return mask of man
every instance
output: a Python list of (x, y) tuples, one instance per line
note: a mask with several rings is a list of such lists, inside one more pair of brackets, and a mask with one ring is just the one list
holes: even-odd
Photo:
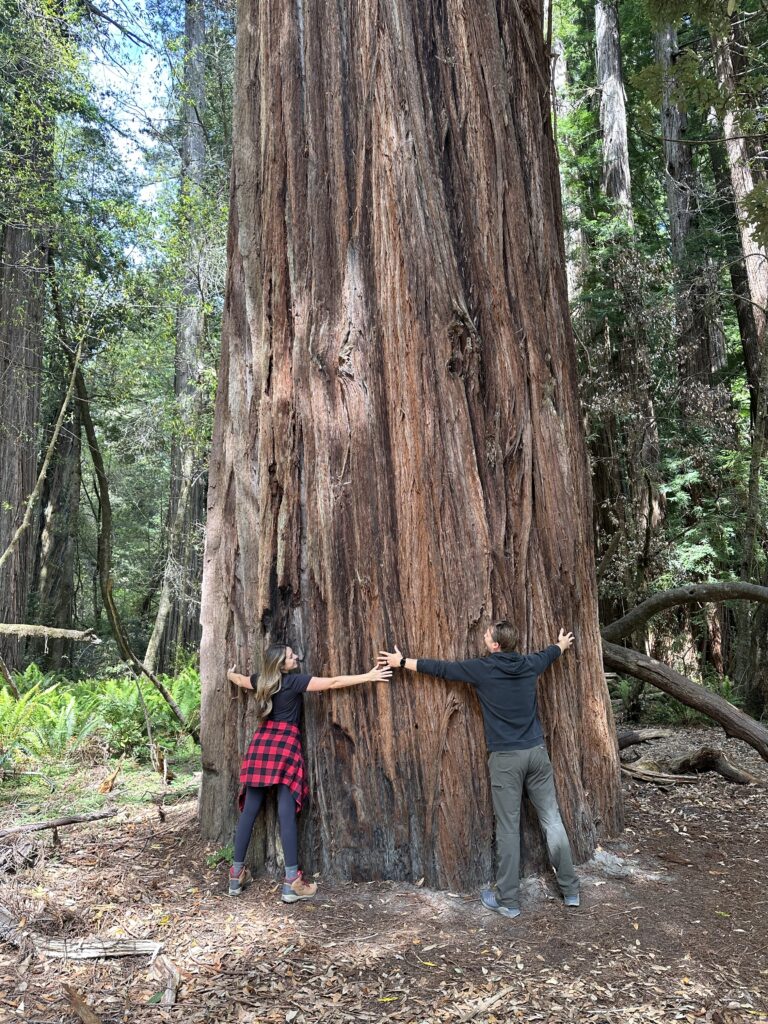
[(404, 657), (396, 645), (394, 652), (380, 652), (380, 663), (471, 685), (476, 689), (483, 713), (496, 826), (498, 873), (496, 889), (483, 889), (480, 898), (486, 907), (508, 918), (519, 916), (520, 810), (524, 788), (536, 810), (546, 841), (550, 860), (567, 907), (579, 907), (579, 885), (573, 864), (569, 841), (562, 822), (555, 791), (553, 773), (537, 711), (536, 692), (537, 677), (574, 643), (574, 634), (560, 630), (557, 643), (538, 653), (527, 655), (517, 653), (518, 636), (515, 627), (507, 621), (500, 621), (489, 627), (483, 636), (488, 653), (485, 657), (456, 662)]

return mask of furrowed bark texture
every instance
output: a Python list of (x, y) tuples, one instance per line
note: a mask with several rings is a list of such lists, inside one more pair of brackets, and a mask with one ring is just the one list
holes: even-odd
[[(555, 664), (540, 686), (540, 701), (567, 826), (579, 860), (591, 854), (597, 829), (612, 833), (621, 825), (616, 744), (600, 661), (586, 462), (581, 432), (560, 230), (558, 172), (551, 135), (540, 5), (531, 3), (307, 3), (242, 3), (239, 14), (228, 288), (211, 468), (203, 591), (202, 826), (208, 838), (230, 839), (239, 762), (253, 726), (246, 693), (233, 693), (225, 677), (227, 663), (258, 671), (262, 642), (283, 637), (303, 651), (305, 668), (319, 675), (367, 669), (379, 647), (397, 642), (412, 656), (462, 657), (478, 653), (490, 617), (507, 615), (520, 625), (525, 649), (544, 647), (563, 623), (579, 630), (579, 651)], [(306, 696), (304, 740), (313, 794), (305, 826), (303, 856), (325, 873), (350, 877), (426, 878), (431, 885), (473, 885), (489, 875), (492, 822), (480, 711), (469, 689), (411, 676), (387, 684)], [(255, 857), (263, 856), (265, 839), (259, 832)]]
[(631, 225), (633, 221), (627, 127), (626, 104), (622, 70), (618, 6), (617, 0), (596, 0), (595, 14), (597, 83), (600, 94), (600, 120), (603, 142), (603, 188), (607, 196), (613, 200)]
[[(5, 551), (23, 518), (26, 500), (36, 484), (42, 355), (42, 317), (45, 298), (44, 279), (46, 260), (39, 233), (24, 226), (2, 225), (0, 229), (0, 405), (3, 411), (0, 426), (0, 553)], [(0, 622), (26, 620), (27, 604), (32, 579), (37, 538), (36, 530), (28, 528), (0, 572)], [(3, 640), (0, 644), (0, 653), (12, 669), (19, 666), (18, 640)]]

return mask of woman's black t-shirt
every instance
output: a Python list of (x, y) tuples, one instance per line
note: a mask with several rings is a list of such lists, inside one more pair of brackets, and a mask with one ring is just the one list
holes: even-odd
[[(308, 674), (286, 674), (282, 676), (281, 688), (272, 696), (272, 710), (266, 721), (284, 722), (298, 724), (302, 708), (303, 696), (312, 677)], [(258, 680), (258, 674), (250, 676), (251, 685), (255, 690)]]

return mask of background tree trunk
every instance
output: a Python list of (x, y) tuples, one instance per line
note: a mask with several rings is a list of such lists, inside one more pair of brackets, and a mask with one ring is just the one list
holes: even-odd
[(202, 0), (185, 0), (185, 44), (182, 109), (184, 126), (180, 199), (181, 233), (185, 250), (181, 304), (177, 312), (175, 368), (175, 390), (179, 422), (171, 457), (171, 490), (167, 521), (167, 553), (158, 602), (157, 614), (144, 661), (149, 671), (172, 671), (181, 645), (196, 646), (199, 639), (199, 614), (193, 592), (200, 577), (200, 560), (195, 548), (196, 534), (203, 521), (205, 508), (205, 485), (200, 464), (197, 439), (200, 419), (202, 354), (205, 336), (204, 296), (201, 281), (200, 250), (204, 242), (196, 226), (199, 222), (205, 166), (205, 136), (204, 129), (206, 53), (205, 44), (205, 10)]
[[(262, 643), (286, 636), (304, 653), (304, 667), (319, 674), (368, 668), (378, 647), (398, 641), (409, 654), (460, 658), (480, 651), (483, 629), (492, 616), (508, 615), (520, 626), (525, 649), (544, 647), (562, 623), (578, 629), (579, 651), (555, 665), (542, 685), (540, 700), (566, 823), (579, 860), (591, 854), (598, 829), (614, 833), (621, 823), (616, 744), (600, 661), (586, 463), (579, 416), (562, 247), (557, 162), (549, 127), (549, 99), (540, 4), (366, 4), (357, 9), (310, 0), (300, 7), (243, 2), (239, 12), (229, 274), (212, 458), (203, 594), (202, 829), (215, 842), (230, 839), (240, 758), (253, 726), (246, 694), (233, 694), (225, 676), (227, 662), (257, 671)], [(314, 794), (304, 832), (312, 866), (341, 877), (426, 878), (431, 885), (471, 885), (488, 877), (492, 819), (480, 711), (469, 690), (423, 678), (306, 698), (305, 746)]]
[[(0, 552), (4, 552), (23, 516), (24, 505), (36, 482), (39, 439), (40, 383), (42, 360), (42, 321), (45, 302), (45, 252), (38, 232), (25, 225), (0, 225), (0, 406), (2, 413), (0, 424)], [(25, 621), (34, 563), (37, 534), (35, 529), (28, 529), (0, 573), (0, 622)], [(19, 641), (1, 640), (0, 654), (12, 669), (19, 666)]]
[[(759, 243), (745, 202), (755, 186), (747, 141), (739, 125), (736, 94), (737, 90), (738, 62), (734, 54), (734, 36), (732, 31), (713, 32), (712, 43), (717, 79), (727, 103), (723, 120), (723, 129), (736, 215), (741, 241), (743, 263), (754, 330), (742, 335), (742, 340), (753, 339), (757, 351), (744, 350), (748, 384), (752, 392), (753, 423), (747, 508), (743, 544), (741, 576), (746, 580), (758, 578), (760, 560), (756, 549), (759, 541), (764, 546), (764, 502), (761, 496), (763, 459), (768, 429), (768, 353), (766, 343), (766, 328), (768, 324), (768, 250)], [(768, 670), (766, 666), (766, 629), (768, 619), (762, 609), (755, 609), (750, 618), (743, 614), (737, 617), (738, 638), (734, 651), (733, 675), (739, 684), (751, 711), (759, 716), (768, 702)]]
[[(607, 254), (604, 241), (600, 272), (604, 279), (602, 286), (612, 288), (618, 299), (612, 304), (599, 303), (600, 315), (594, 326), (594, 335), (603, 339), (597, 356), (604, 359), (611, 375), (609, 385), (617, 394), (592, 430), (591, 449), (594, 468), (593, 486), (596, 536), (602, 566), (610, 561), (614, 536), (619, 533), (617, 547), (629, 549), (635, 567), (634, 580), (627, 575), (625, 590), (630, 604), (644, 588), (651, 559), (652, 542), (663, 517), (663, 498), (658, 488), (659, 434), (653, 395), (653, 379), (647, 340), (642, 326), (633, 315), (633, 266), (638, 257), (635, 242), (626, 102), (623, 75), (617, 0), (597, 0), (595, 7), (595, 56), (596, 82), (600, 98), (599, 116), (602, 148), (602, 192), (613, 218), (612, 231), (613, 250)], [(618, 612), (616, 598), (611, 598), (600, 609), (605, 617), (613, 618)]]
[(757, 352), (746, 353), (749, 386), (757, 391), (762, 354), (765, 342), (766, 319), (768, 307), (768, 252), (756, 240), (754, 228), (745, 205), (745, 200), (754, 189), (754, 181), (747, 142), (739, 126), (734, 97), (737, 85), (737, 73), (731, 47), (732, 39), (729, 35), (717, 34), (711, 39), (718, 83), (728, 104), (722, 124), (735, 208), (741, 242), (743, 263), (749, 290), (750, 307), (755, 329), (748, 335), (757, 343)]
[(616, 0), (597, 0), (595, 8), (596, 54), (597, 83), (600, 94), (600, 122), (603, 140), (603, 191), (613, 201), (631, 226), (633, 220), (625, 95), (622, 71), (618, 8)]
[(677, 33), (671, 24), (657, 29), (655, 44), (657, 59), (664, 73), (661, 110), (661, 120), (670, 245), (675, 274), (679, 362), (682, 387), (685, 397), (683, 409), (705, 414), (712, 404), (710, 393), (717, 372), (724, 368), (726, 356), (725, 341), (718, 305), (718, 271), (713, 261), (696, 255), (696, 236), (699, 226), (699, 202), (700, 184), (694, 166), (691, 146), (686, 140), (687, 116), (677, 102), (678, 84), (675, 79), (675, 65), (678, 54)]
[[(564, 179), (561, 168), (560, 182), (563, 201), (565, 250), (566, 254), (566, 273), (569, 299), (571, 303), (579, 297), (584, 276), (588, 268), (588, 241), (583, 226), (583, 212), (580, 208), (575, 192)], [(565, 47), (560, 40), (554, 40), (552, 57), (552, 103), (556, 121), (572, 114), (572, 103), (569, 94), (568, 72)], [(563, 144), (562, 138), (558, 138), (558, 145), (562, 148)]]
[[(34, 582), (35, 619), (50, 627), (72, 628), (75, 602), (75, 554), (81, 483), (80, 462), (81, 449), (79, 403), (72, 401), (67, 412), (40, 498), (39, 535)], [(31, 658), (47, 669), (71, 669), (72, 641), (55, 639), (30, 645)], [(67, 388), (67, 366), (54, 359), (54, 371), (61, 374), (62, 386), (54, 396), (49, 417), (49, 427), (43, 440), (47, 444)]]

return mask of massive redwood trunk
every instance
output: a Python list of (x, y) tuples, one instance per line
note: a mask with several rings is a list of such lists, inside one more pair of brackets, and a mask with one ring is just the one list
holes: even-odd
[[(487, 620), (508, 614), (520, 627), (526, 649), (544, 646), (563, 624), (578, 630), (577, 652), (557, 663), (541, 683), (541, 704), (567, 826), (579, 860), (591, 854), (597, 831), (616, 832), (621, 822), (616, 746), (600, 660), (585, 450), (581, 434), (561, 235), (557, 163), (549, 126), (548, 78), (538, 2), (338, 4), (307, 0), (301, 5), (245, 1), (239, 10), (229, 275), (211, 470), (203, 592), (202, 829), (217, 843), (231, 838), (239, 761), (253, 725), (246, 693), (235, 693), (224, 677), (228, 663), (256, 671), (263, 641), (284, 637), (304, 653), (303, 667), (320, 674), (368, 668), (378, 648), (396, 641), (411, 655), (462, 657), (478, 652)], [(304, 836), (305, 863), (337, 876), (425, 878), (433, 885), (471, 885), (489, 876), (492, 823), (480, 712), (469, 689), (415, 677), (305, 699), (305, 744), (313, 793)], [(256, 859), (265, 854), (264, 831), (257, 835)]]

